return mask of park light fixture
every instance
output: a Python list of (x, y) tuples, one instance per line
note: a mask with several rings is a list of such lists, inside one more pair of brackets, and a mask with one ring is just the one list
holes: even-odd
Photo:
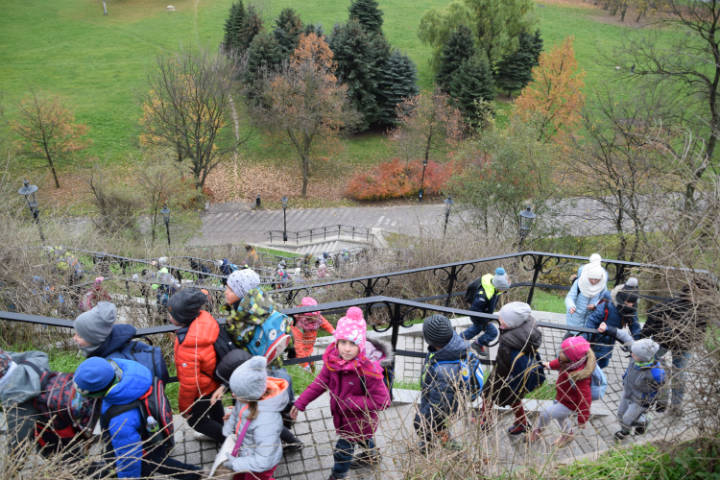
[(38, 226), (39, 231), (42, 242), (46, 242), (39, 222), (39, 209), (36, 197), (36, 192), (38, 191), (38, 187), (34, 184), (30, 184), (28, 180), (24, 180), (23, 185), (18, 191), (19, 194), (25, 197), (28, 207), (35, 222)]
[(286, 211), (288, 203), (288, 199), (287, 196), (283, 196), (281, 200), (282, 204), (283, 214), (283, 242), (286, 243), (288, 239), (287, 234), (286, 215)]
[(533, 213), (530, 206), (527, 206), (524, 210), (519, 213), (520, 219), (519, 227), (520, 237), (520, 247), (529, 233), (533, 225), (537, 215)]

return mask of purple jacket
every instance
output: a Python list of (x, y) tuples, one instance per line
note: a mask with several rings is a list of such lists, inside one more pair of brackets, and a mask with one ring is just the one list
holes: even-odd
[(383, 382), (382, 375), (377, 366), (363, 357), (349, 362), (341, 362), (334, 342), (327, 347), (323, 356), (324, 364), (319, 374), (293, 404), (298, 410), (304, 411), (308, 405), (326, 390), (330, 393), (330, 405), (335, 429), (339, 436), (354, 441), (371, 439), (378, 425), (378, 412), (388, 407), (390, 402), (389, 392)]

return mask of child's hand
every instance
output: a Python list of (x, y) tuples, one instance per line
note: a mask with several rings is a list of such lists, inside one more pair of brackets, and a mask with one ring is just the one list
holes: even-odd
[(293, 406), (290, 411), (289, 414), (290, 418), (294, 421), (296, 420), (298, 415), (299, 411), (295, 406)]
[(569, 312), (570, 314), (574, 314), (576, 310), (576, 308), (577, 307), (573, 306), (569, 308)]
[(546, 369), (550, 369), (550, 362), (545, 361), (547, 362), (542, 362), (543, 367)]
[(604, 333), (607, 329), (607, 324), (604, 322), (602, 322), (598, 327), (597, 329), (600, 333)]
[(589, 310), (595, 310), (596, 306), (595, 304), (588, 304), (586, 308)]
[(213, 405), (219, 400), (221, 400), (225, 392), (225, 388), (222, 384), (214, 391), (210, 398), (211, 405)]

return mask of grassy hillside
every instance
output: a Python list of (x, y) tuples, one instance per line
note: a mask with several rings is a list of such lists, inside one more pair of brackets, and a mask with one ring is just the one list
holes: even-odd
[[(93, 143), (86, 156), (108, 164), (124, 164), (137, 149), (140, 111), (139, 95), (145, 91), (145, 79), (158, 54), (176, 50), (182, 44), (216, 49), (222, 37), (222, 26), (233, 0), (179, 1), (173, 3), (178, 11), (166, 12), (167, 1), (149, 0), (109, 0), (109, 16), (103, 16), (100, 2), (95, 0), (5, 0), (0, 23), (0, 84), (10, 120), (16, 104), (31, 88), (61, 95), (75, 108), (78, 120), (88, 124)], [(591, 9), (538, 4), (537, 15), (547, 49), (569, 35), (575, 35), (577, 56), (581, 67), (587, 71), (586, 84), (588, 93), (619, 76), (615, 69), (605, 64), (622, 39), (638, 33), (638, 29), (598, 22), (599, 11)], [(384, 30), (392, 45), (408, 53), (418, 66), (421, 88), (430, 89), (432, 77), (428, 64), (430, 49), (419, 42), (416, 33), (419, 21), (425, 10), (448, 3), (443, 0), (380, 0), (385, 17)], [(334, 24), (346, 20), (349, 0), (294, 2), (290, 0), (256, 1), (269, 26), (281, 9), (290, 6), (298, 10), (304, 22), (321, 23), (329, 33)], [(344, 164), (375, 163), (390, 154), (379, 136), (370, 135), (350, 140), (338, 157)], [(281, 146), (270, 147), (270, 142), (258, 135), (249, 146), (248, 156), (251, 160), (280, 161), (287, 158), (289, 151)], [(38, 160), (28, 166), (44, 169), (44, 163)]]

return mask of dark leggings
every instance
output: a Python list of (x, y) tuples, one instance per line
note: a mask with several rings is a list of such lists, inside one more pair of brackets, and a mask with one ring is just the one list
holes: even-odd
[(199, 398), (195, 401), (190, 410), (190, 417), (188, 420), (189, 425), (196, 431), (209, 437), (220, 443), (224, 442), (225, 438), (222, 431), (223, 427), (224, 408), (221, 401), (218, 401), (213, 404), (210, 403), (210, 396), (208, 395)]

